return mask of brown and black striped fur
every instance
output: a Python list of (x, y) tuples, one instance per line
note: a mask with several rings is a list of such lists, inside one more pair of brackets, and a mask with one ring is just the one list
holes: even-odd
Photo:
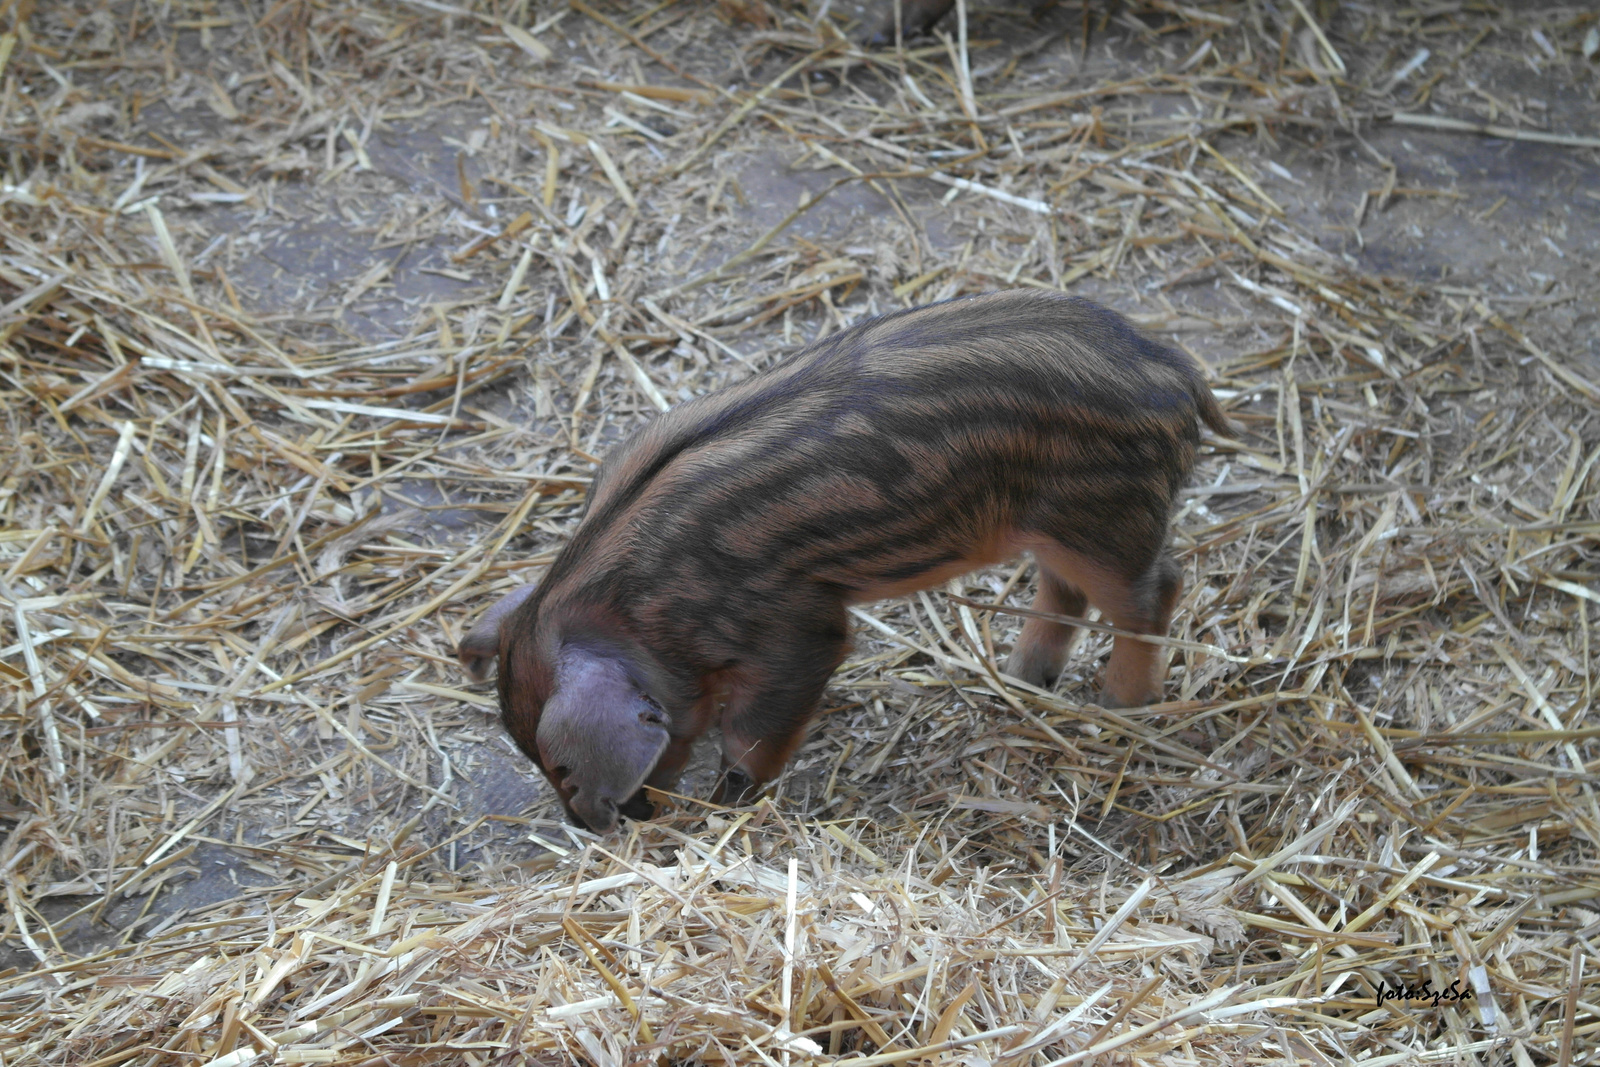
[[(513, 594), (465, 639), (459, 654), (475, 670), (497, 655), (502, 718), (515, 741), (548, 773), (572, 813), (598, 831), (614, 826), (617, 814), (649, 814), (639, 783), (672, 789), (696, 739), (720, 721), (728, 780), (722, 795), (735, 799), (776, 775), (801, 741), (829, 678), (849, 648), (846, 605), (909, 593), (1028, 551), (1039, 563), (1038, 611), (1079, 616), (1093, 602), (1115, 625), (1138, 633), (1165, 634), (1180, 589), (1179, 570), (1165, 549), (1173, 503), (1193, 467), (1199, 421), (1222, 433), (1226, 424), (1195, 360), (1141, 337), (1121, 316), (1090, 301), (1026, 289), (952, 301), (875, 318), (826, 338), (761, 374), (673, 409), (641, 429), (606, 457), (580, 527), (539, 585)], [(1155, 645), (1119, 637), (1103, 684), (1107, 704), (1126, 707), (1159, 698), (1164, 668)], [(1030, 618), (1009, 660), (1008, 672), (1036, 685), (1051, 681), (1062, 668), (1071, 627)]]

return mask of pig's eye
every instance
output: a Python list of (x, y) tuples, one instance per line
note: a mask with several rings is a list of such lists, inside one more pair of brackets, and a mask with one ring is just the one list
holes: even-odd
[(645, 695), (641, 695), (641, 700), (646, 706), (646, 710), (640, 712), (639, 718), (642, 723), (651, 723), (664, 726), (667, 722), (667, 717), (663, 708), (653, 699)]

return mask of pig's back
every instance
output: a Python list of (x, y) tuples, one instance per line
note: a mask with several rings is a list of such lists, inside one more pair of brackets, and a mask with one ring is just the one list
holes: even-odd
[(1150, 545), (1162, 543), (1173, 497), (1189, 473), (1209, 392), (1195, 363), (1141, 337), (1120, 317), (1091, 303), (1050, 293), (1022, 291), (949, 302), (871, 320), (813, 345), (768, 371), (664, 413), (612, 453), (597, 480), (586, 521), (551, 575), (646, 611), (704, 616), (721, 597), (727, 615), (755, 614), (799, 583), (821, 584), (851, 599), (917, 584), (920, 577), (1008, 556), (1019, 533), (1036, 532), (1114, 562), (1125, 542), (1128, 570), (1146, 565)]

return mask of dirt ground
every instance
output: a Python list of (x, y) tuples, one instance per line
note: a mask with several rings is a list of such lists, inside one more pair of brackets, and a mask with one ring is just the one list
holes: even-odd
[[(1460, 603), (1438, 599), (1419, 649), (1473, 620), (1513, 644), (1584, 755), (1571, 774), (1593, 774), (1589, 630), (1600, 567), (1594, 529), (1595, 397), (1545, 372), (1552, 359), (1583, 384), (1600, 382), (1600, 81), (1585, 35), (1598, 23), (1579, 5), (1308, 4), (1349, 70), (1339, 79), (1293, 4), (1057, 3), (1034, 10), (974, 6), (966, 32), (974, 116), (1058, 121), (1020, 130), (965, 121), (954, 14), (910, 66), (822, 61), (777, 87), (777, 76), (817, 46), (816, 13), (741, 3), (595, 6), (618, 25), (672, 19), (640, 48), (582, 8), (401, 2), (352, 13), (317, 4), (144, 3), (0, 9), (30, 33), (11, 55), (0, 122), (11, 302), (37, 281), (19, 262), (114, 265), (143, 281), (93, 302), (88, 280), (68, 286), (126, 334), (140, 300), (197, 338), (142, 203), (161, 212), (203, 304), (237, 316), (233, 364), (273, 365), (258, 336), (309, 368), (396, 359), (396, 375), (357, 381), (310, 414), (342, 422), (294, 446), (335, 473), (262, 457), (228, 469), (234, 509), (217, 513), (194, 575), (156, 581), (184, 554), (119, 532), (106, 578), (86, 541), (5, 593), (10, 600), (92, 592), (113, 628), (194, 600), (230, 622), (157, 660), (118, 651), (119, 667), (176, 695), (145, 707), (99, 674), (75, 684), (106, 716), (87, 725), (186, 717), (179, 704), (219, 697), (217, 720), (175, 749), (137, 740), (161, 776), (104, 779), (94, 819), (45, 814), (62, 783), (20, 787), (22, 761), (46, 761), (38, 730), (11, 731), (12, 779), (0, 799), (0, 864), (33, 872), (0, 943), (0, 977), (149, 941), (232, 902), (251, 914), (321, 895), (380, 847), (439, 847), (418, 869), (451, 886), (534, 879), (590, 840), (566, 826), (547, 786), (498, 727), (491, 687), (469, 687), (448, 653), (478, 611), (545, 562), (573, 527), (592, 459), (656, 410), (616, 351), (622, 349), (672, 404), (776, 361), (825, 330), (900, 306), (1024, 283), (1102, 300), (1219, 369), (1218, 390), (1254, 437), (1256, 454), (1209, 451), (1177, 526), (1183, 548), (1255, 509), (1296, 474), (1282, 399), (1302, 344), (1324, 392), (1302, 384), (1306, 425), (1333, 467), (1354, 450), (1309, 583), (1347, 547), (1351, 591), (1381, 503), (1406, 531), (1446, 536), (1445, 507), (1465, 491), (1476, 522), (1527, 523), (1548, 550), (1527, 589), (1579, 588), (1557, 607), (1518, 596), (1517, 571), (1462, 571)], [(1102, 878), (1132, 875), (1091, 848), (1046, 851), (1034, 807), (1059, 803), (1031, 778), (1019, 795), (986, 745), (1004, 705), (975, 698), (942, 659), (909, 658), (866, 626), (809, 744), (779, 787), (779, 806), (798, 817), (909, 825), (940, 806), (994, 820), (964, 831), (997, 856), (1059, 855)], [(1183, 744), (1229, 752), (1229, 730), (1208, 735), (1204, 710), (1288, 683), (1282, 645), (1311, 610), (1352, 615), (1350, 589), (1307, 600), (1293, 570), (1302, 522), (1252, 531), (1242, 557), (1202, 565), (1178, 637), (1240, 649), (1266, 667), (1173, 672), (1174, 716), (1187, 716)], [(1118, 170), (1116, 150), (1170, 138), (1206, 142), (1183, 156), (1240, 204), (1274, 202), (1273, 234), (1235, 241), (1233, 224), (1162, 213), (1156, 170)], [(1258, 811), (1189, 830), (1116, 814), (1094, 831), (1124, 856), (1187, 855), (1195, 866), (1258, 846)], [(1419, 669), (1390, 640), (1384, 656), (1345, 656), (1328, 706), (1359, 705), (1384, 728), (1417, 728)], [(1331, 323), (1383, 351), (1369, 362), (1333, 327), (1312, 343), (1314, 284), (1259, 269), (1256, 245), (1327, 277), (1360, 278), (1371, 307)], [(1262, 604), (1260, 649), (1224, 637), (1234, 574), (1253, 572), (1255, 539), (1289, 545), (1272, 579), (1301, 598)], [(81, 253), (49, 247), (49, 185), (102, 213)], [(1512, 467), (1441, 474), (1500, 413), (1517, 426)], [(362, 454), (363, 405), (422, 412), (402, 452)], [(494, 544), (497, 565), (403, 628), (367, 611), (410, 611), (461, 578), (442, 565)], [(910, 153), (900, 160), (837, 127), (936, 92), (939, 102), (877, 137)], [(1239, 72), (1252, 18), (1282, 47), (1273, 99)], [(1153, 748), (1100, 756), (1084, 808), (1111, 814), (1119, 769), (1167, 759)], [(524, 246), (491, 238), (524, 214), (570, 257), (530, 256), (526, 286), (507, 286)], [(293, 586), (245, 585), (262, 603), (206, 591), (291, 551), (300, 539)], [(86, 372), (35, 409), (13, 374), (8, 418), (16, 442), (92, 379)], [(1106, 641), (1084, 640), (1055, 697), (1087, 707)], [(1408, 114), (1565, 135), (1560, 144), (1406, 122)], [(1594, 844), (1576, 822), (1560, 884), (1592, 885)], [(1517, 687), (1494, 652), (1434, 661), (1447, 695), (1455, 662)], [(13, 492), (44, 493), (42, 444), (7, 467)], [(332, 572), (312, 567), (322, 535), (364, 516)], [(138, 883), (119, 874), (172, 834), (179, 859)], [(874, 611), (904, 633), (937, 644), (914, 604)], [(1522, 1063), (1557, 1062), (1522, 1005)], [(1447, 357), (1459, 373), (1402, 388), (1383, 360), (1410, 373)], [(71, 527), (105, 463), (59, 491)], [(717, 758), (708, 747), (683, 781), (684, 794), (706, 797)], [(971, 578), (966, 595), (988, 599), (1015, 584), (1010, 567)], [(736, 258), (811, 196), (817, 199), (758, 256)], [(358, 640), (382, 636), (331, 674), (305, 675)], [(102, 458), (116, 442), (121, 409), (92, 423)], [(741, 100), (776, 86), (722, 137), (710, 134)], [(502, 18), (534, 30), (547, 59), (498, 30)], [(292, 400), (335, 377), (272, 379)], [(638, 317), (584, 318), (608, 293)], [(1490, 700), (1464, 696), (1437, 718), (1467, 720)], [(1070, 92), (1078, 98), (1014, 115), (1007, 107)], [(56, 718), (80, 716), (52, 674)], [(563, 130), (587, 130), (620, 174)], [(412, 582), (392, 604), (371, 593), (382, 581)], [(219, 432), (206, 420), (197, 491)], [(1006, 138), (1037, 166), (1008, 173)], [(834, 3), (831, 16), (846, 33), (862, 9)], [(1378, 591), (1354, 610), (1371, 638)], [(871, 751), (873, 775), (835, 789)], [(995, 616), (992, 641), (1005, 648), (1015, 621)], [(951, 184), (940, 167), (1014, 199)], [(1518, 846), (1525, 866), (1540, 854), (1517, 822)], [(6, 716), (32, 715), (20, 681)], [(26, 861), (23, 840), (60, 835)], [(195, 412), (232, 417), (209, 393)], [(1236, 69), (1202, 78), (1225, 50)], [(26, 533), (59, 520), (11, 518)], [(673, 290), (731, 261), (720, 278)], [(1516, 728), (1550, 724), (1523, 708)]]

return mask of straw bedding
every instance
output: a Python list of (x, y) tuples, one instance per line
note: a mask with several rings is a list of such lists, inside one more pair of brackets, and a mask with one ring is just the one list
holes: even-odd
[[(1528, 19), (1485, 3), (1394, 11), (1322, 2), (1068, 4), (1036, 13), (958, 9), (933, 37), (869, 55), (840, 32), (848, 16), (763, 3), (255, 3), (0, 2), (0, 375), (6, 422), (0, 446), (0, 872), (0, 1062), (18, 1064), (808, 1063), (1587, 1063), (1600, 1047), (1600, 835), (1593, 698), (1600, 442), (1593, 371), (1549, 346), (1525, 301), (1366, 274), (1303, 227), (1268, 155), (1280, 139), (1348, 143), (1393, 112), (1440, 126), (1426, 100), (1467, 100), (1463, 70), (1532, 47), (1593, 92), (1593, 13), (1551, 7)], [(1020, 284), (1096, 294), (1206, 358), (1240, 435), (1209, 441), (1174, 534), (1186, 579), (1166, 704), (1111, 713), (1088, 704), (1109, 638), (1088, 632), (1056, 692), (998, 677), (1030, 579), (1011, 567), (858, 613), (857, 652), (836, 677), (814, 735), (771, 797), (751, 809), (715, 810), (694, 778), (662, 818), (601, 840), (565, 825), (546, 791), (512, 815), (483, 807), (469, 768), (497, 739), (486, 690), (467, 690), (450, 649), (491, 597), (538, 575), (571, 528), (598, 454), (639, 421), (872, 311)], [(1557, 122), (1541, 132), (1593, 167), (1595, 146)], [(183, 889), (220, 860), (229, 883), (205, 900)], [(1389, 169), (1361, 212), (1410, 194)], [(273, 269), (296, 246), (316, 270)], [(1401, 71), (1420, 41), (1436, 61)]]

